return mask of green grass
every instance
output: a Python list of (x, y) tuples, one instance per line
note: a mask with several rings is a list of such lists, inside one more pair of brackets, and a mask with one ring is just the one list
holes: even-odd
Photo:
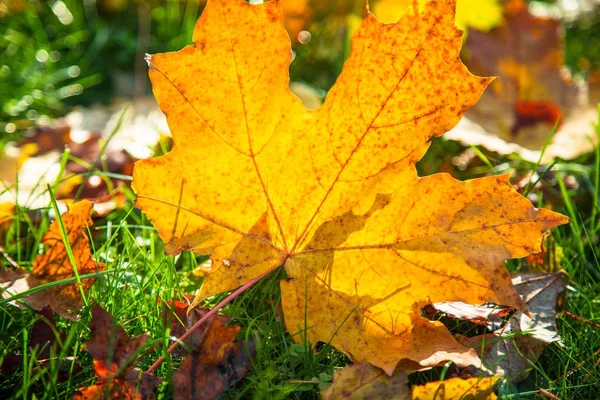
[[(95, 257), (106, 264), (107, 271), (97, 274), (97, 281), (87, 296), (88, 304), (95, 302), (104, 307), (131, 336), (147, 332), (157, 347), (140, 356), (137, 367), (146, 370), (170, 345), (168, 326), (163, 319), (163, 306), (159, 300), (181, 299), (197, 287), (201, 280), (192, 272), (207, 259), (187, 252), (175, 257), (165, 256), (163, 244), (152, 226), (140, 211), (132, 207), (134, 195), (128, 191), (128, 206), (96, 221), (90, 230)], [(249, 375), (226, 393), (225, 398), (285, 398), (302, 399), (319, 398), (319, 391), (330, 383), (335, 370), (349, 364), (349, 359), (326, 343), (318, 343), (314, 352), (301, 332), (289, 332), (284, 325), (280, 311), (281, 299), (278, 281), (286, 276), (280, 268), (222, 309), (221, 313), (232, 317), (233, 322), (241, 326), (240, 339), (254, 338), (257, 350)], [(554, 229), (553, 238), (564, 253), (561, 266), (569, 276), (566, 310), (586, 320), (600, 323), (600, 255), (598, 250), (599, 214), (598, 194), (600, 170), (600, 156), (597, 151), (570, 163), (556, 163), (552, 174), (544, 174), (532, 191), (543, 205), (564, 212), (571, 218), (571, 224)], [(59, 330), (68, 334), (61, 353), (48, 362), (40, 364), (35, 356), (39, 349), (28, 348), (32, 325), (40, 317), (36, 311), (18, 309), (4, 301), (0, 302), (0, 363), (9, 356), (19, 354), (23, 356), (22, 366), (13, 373), (0, 375), (0, 398), (69, 398), (77, 388), (90, 385), (95, 381), (91, 357), (82, 349), (89, 336), (90, 306), (84, 307), (77, 322), (57, 317)], [(600, 329), (563, 315), (557, 319), (563, 345), (551, 344), (536, 364), (531, 365), (532, 374), (516, 388), (504, 383), (501, 388), (502, 399), (531, 398), (543, 387), (560, 398), (594, 399), (600, 381)], [(20, 207), (16, 222), (9, 230), (2, 247), (21, 267), (28, 268), (39, 251), (42, 234), (47, 230), (49, 209), (38, 210), (39, 220), (32, 220), (30, 211)], [(486, 158), (471, 169), (460, 172), (462, 178), (485, 175), (501, 170), (533, 171), (537, 166), (514, 158), (501, 158), (480, 150), (477, 156)], [(454, 143), (437, 140), (419, 166), (422, 174), (434, 173), (446, 158), (463, 150)], [(167, 358), (154, 373), (165, 379), (158, 392), (160, 398), (170, 398), (173, 390), (170, 380), (180, 361)], [(410, 375), (411, 382), (422, 382), (449, 376), (447, 367)], [(520, 271), (524, 264), (519, 260), (509, 260), (506, 265), (512, 272)], [(568, 173), (579, 186), (569, 188), (562, 182)], [(214, 306), (224, 298), (225, 294), (209, 299), (206, 306)], [(5, 268), (9, 265), (0, 257)]]

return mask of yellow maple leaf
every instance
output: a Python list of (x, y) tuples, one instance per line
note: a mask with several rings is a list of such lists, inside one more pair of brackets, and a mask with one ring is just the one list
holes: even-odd
[[(0, 272), (0, 289), (4, 297), (10, 297), (40, 285), (72, 277), (74, 273), (61, 232), (58, 220), (54, 220), (49, 229), (42, 239), (42, 243), (49, 247), (43, 254), (39, 255), (33, 260), (33, 272), (5, 270)], [(91, 215), (93, 204), (86, 200), (82, 200), (69, 206), (69, 211), (61, 216), (79, 275), (92, 273), (104, 269), (104, 264), (98, 263), (92, 259), (87, 231), (87, 227), (92, 225)], [(71, 319), (76, 317), (68, 311), (79, 309), (83, 303), (78, 282), (55, 286), (35, 293), (23, 298), (24, 302), (36, 309), (41, 310), (46, 304), (50, 304), (53, 310), (62, 316)], [(96, 279), (86, 279), (81, 281), (82, 291), (88, 291)]]
[(352, 54), (321, 108), (308, 111), (289, 90), (290, 41), (283, 28), (279, 1), (254, 6), (241, 0), (211, 0), (199, 20), (193, 36), (194, 44), (176, 52), (148, 57), (154, 93), (168, 120), (174, 138), (173, 150), (163, 157), (139, 161), (134, 168), (133, 186), (138, 196), (137, 204), (152, 221), (171, 255), (185, 249), (211, 255), (212, 265), (197, 300), (235, 288), (282, 265), (289, 279), (280, 282), (286, 327), (298, 341), (329, 342), (358, 362), (367, 361), (391, 373), (400, 362), (407, 369), (453, 360), (462, 366), (479, 361), (475, 352), (459, 345), (442, 324), (422, 318), (420, 310), (425, 303), (442, 301), (491, 302), (524, 308), (502, 263), (506, 258), (522, 257), (539, 250), (543, 232), (567, 221), (566, 217), (534, 206), (512, 188), (506, 175), (461, 182), (443, 174), (420, 178), (414, 168), (432, 140), (454, 126), (491, 80), (473, 76), (459, 60), (461, 33), (454, 25), (454, 0), (414, 3), (397, 25), (383, 25), (370, 13), (352, 38)]

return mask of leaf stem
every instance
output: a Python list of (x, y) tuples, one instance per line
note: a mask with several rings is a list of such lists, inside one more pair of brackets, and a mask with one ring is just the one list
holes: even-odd
[[(171, 353), (193, 333), (198, 327), (215, 314), (222, 308), (265, 277), (276, 269), (281, 266), (276, 266), (249, 281), (233, 292), (207, 313), (199, 320), (184, 334), (173, 343), (167, 350), (167, 354)], [(148, 368), (149, 369), (145, 372), (150, 373), (156, 369), (161, 364), (165, 357), (161, 356)]]

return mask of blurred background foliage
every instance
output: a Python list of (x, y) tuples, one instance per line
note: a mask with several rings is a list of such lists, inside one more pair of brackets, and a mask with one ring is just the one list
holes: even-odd
[[(151, 93), (143, 54), (177, 50), (190, 43), (194, 25), (204, 6), (203, 0), (0, 0), (0, 145), (28, 127), (47, 124), (50, 119), (64, 115), (73, 105), (107, 104), (114, 98), (132, 97)], [(307, 1), (282, 0), (296, 57), (291, 67), (291, 80), (307, 82), (324, 94), (335, 81), (349, 52), (349, 36), (366, 12), (364, 0)], [(563, 23), (565, 35), (565, 63), (573, 75), (586, 79), (600, 70), (600, 4), (592, 0), (549, 0), (529, 2), (533, 6), (545, 8), (549, 13), (558, 13)], [(394, 0), (371, 0), (371, 10), (382, 9)], [(479, 3), (497, 3), (501, 0), (486, 0)]]

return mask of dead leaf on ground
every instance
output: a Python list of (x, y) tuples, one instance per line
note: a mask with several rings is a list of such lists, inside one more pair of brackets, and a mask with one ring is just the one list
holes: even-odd
[(139, 355), (139, 351), (147, 339), (147, 335), (141, 335), (131, 340), (122, 327), (116, 324), (114, 318), (100, 306), (95, 304), (92, 309), (92, 318), (90, 324), (90, 338), (86, 345), (86, 349), (93, 357), (97, 383), (88, 387), (79, 389), (72, 399), (95, 399), (99, 400), (107, 398), (116, 399), (149, 400), (155, 398), (154, 389), (162, 380), (154, 375), (133, 369), (133, 364)]
[[(48, 231), (42, 238), (42, 243), (48, 247), (45, 252), (34, 259), (32, 272), (23, 270), (19, 271), (6, 270), (0, 271), (0, 286), (3, 298), (8, 298), (40, 285), (72, 277), (74, 273), (62, 237), (58, 220), (54, 220)], [(92, 259), (87, 231), (88, 227), (92, 225), (91, 214), (93, 204), (86, 200), (69, 205), (69, 212), (61, 215), (79, 274), (83, 275), (104, 270), (104, 264), (98, 263)], [(13, 302), (16, 306), (21, 301), (38, 310), (49, 304), (55, 312), (66, 318), (76, 319), (77, 315), (70, 313), (71, 310), (76, 311), (80, 309), (82, 305), (80, 290), (76, 282), (56, 286), (43, 290)], [(96, 279), (85, 279), (80, 281), (83, 291), (87, 292)]]
[(332, 386), (321, 392), (322, 400), (329, 400), (345, 399), (354, 400), (370, 399), (393, 400), (399, 400), (410, 399), (410, 392), (408, 378), (408, 374), (401, 372), (395, 372), (391, 377), (381, 369), (373, 366), (367, 363), (361, 363), (348, 366), (335, 371)]
[[(567, 222), (567, 217), (535, 207), (512, 188), (507, 175), (460, 182), (444, 174), (419, 178), (414, 165), (426, 151), (432, 137), (439, 136), (456, 124), (465, 110), (475, 103), (491, 79), (472, 76), (460, 61), (461, 32), (454, 27), (454, 0), (414, 4), (398, 24), (384, 25), (369, 14), (352, 38), (352, 54), (321, 108), (308, 111), (289, 90), (290, 42), (282, 26), (279, 1), (255, 5), (240, 1), (211, 0), (197, 23), (193, 38), (195, 45), (176, 52), (147, 57), (154, 93), (168, 119), (174, 139), (173, 149), (166, 156), (136, 162), (133, 185), (138, 205), (153, 222), (171, 255), (186, 249), (211, 256), (212, 265), (197, 300), (235, 288), (283, 264), (288, 278), (280, 283), (286, 327), (297, 340), (329, 342), (357, 362), (370, 362), (391, 374), (402, 359), (406, 368), (437, 365), (450, 359), (463, 366), (480, 362), (475, 351), (460, 346), (442, 324), (425, 319), (420, 311), (424, 304), (443, 301), (490, 302), (525, 308), (512, 286), (502, 261), (539, 251), (543, 231)], [(202, 85), (197, 85), (197, 76), (204, 76)]]
[(492, 304), (487, 304), (478, 306), (459, 302), (442, 302), (425, 306), (424, 311), (428, 318), (433, 319), (438, 318), (443, 315), (456, 319), (466, 320), (478, 325), (484, 326), (488, 329), (492, 330), (496, 330), (504, 324), (504, 320), (514, 309), (510, 307), (500, 306)]
[(430, 382), (424, 385), (416, 385), (409, 389), (408, 374), (397, 371), (391, 376), (387, 375), (384, 371), (367, 363), (351, 365), (336, 371), (334, 377), (332, 385), (321, 393), (323, 400), (335, 400), (339, 399), (358, 400), (366, 399), (403, 400), (457, 400), (462, 399), (481, 400), (496, 399), (494, 392), (494, 386), (500, 377), (472, 378), (465, 379), (457, 377), (442, 381)]
[(553, 342), (560, 342), (560, 337), (557, 331), (556, 318), (557, 309), (561, 309), (564, 298), (565, 285), (562, 272), (548, 274), (521, 274), (514, 277), (513, 282), (517, 291), (523, 298), (532, 317), (518, 311), (503, 328), (492, 333), (461, 340), (465, 344), (476, 349), (484, 348), (484, 364), (497, 374), (501, 374), (510, 382), (515, 384), (525, 379), (531, 370), (531, 363), (535, 363), (547, 345)]
[(504, 154), (517, 153), (526, 160), (537, 162), (556, 121), (560, 118), (560, 125), (544, 154), (543, 164), (555, 158), (572, 159), (593, 150), (596, 144), (593, 124), (597, 116), (597, 110), (589, 105), (586, 90), (570, 80), (563, 65), (563, 42), (560, 30), (561, 22), (557, 19), (536, 17), (530, 14), (526, 5), (522, 0), (511, 0), (506, 5), (506, 24), (487, 32), (470, 30), (465, 46), (465, 64), (476, 74), (498, 76), (476, 105), (468, 111), (457, 127), (445, 134), (446, 139), (457, 140), (469, 145), (481, 145), (489, 150)]
[[(185, 359), (173, 377), (175, 390), (174, 399), (205, 400), (218, 399), (227, 389), (245, 376), (249, 371), (251, 364), (251, 356), (255, 352), (254, 343), (251, 339), (247, 344), (248, 349), (243, 341), (235, 342), (240, 326), (225, 326), (231, 319), (215, 314), (196, 330), (186, 342), (192, 351)], [(181, 302), (171, 302), (175, 314), (178, 318), (172, 318), (172, 336), (179, 337), (189, 329), (196, 321), (207, 313), (207, 309), (189, 308)]]

